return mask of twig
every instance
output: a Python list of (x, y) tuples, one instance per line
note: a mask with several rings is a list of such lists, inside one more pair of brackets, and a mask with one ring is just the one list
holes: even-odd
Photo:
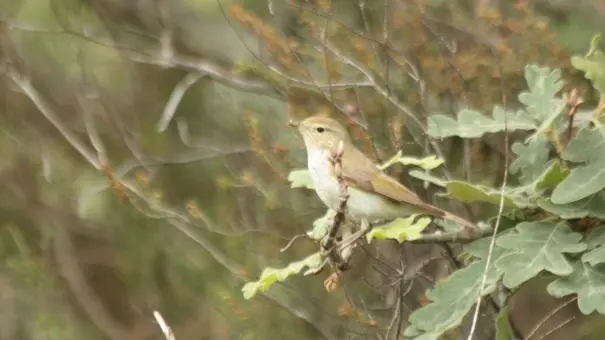
[(283, 252), (287, 250), (294, 242), (296, 240), (299, 238), (307, 238), (307, 235), (305, 234), (297, 234), (299, 235), (295, 235), (287, 244), (287, 245), (281, 248), (280, 247), (280, 252)]
[[(502, 183), (500, 191), (500, 199), (497, 217), (493, 230), (486, 260), (486, 262), (482, 277), (481, 282), (478, 288), (478, 296), (473, 314), (472, 323), (467, 340), (472, 340), (477, 324), (478, 320), (483, 291), (486, 283), (496, 241), (496, 238), (499, 228), (504, 208), (504, 194), (507, 183), (509, 171), (509, 150), (508, 118), (505, 113), (504, 118), (504, 167)], [(506, 98), (504, 94), (503, 77), (500, 77), (502, 104), (506, 106)]]
[(164, 132), (173, 118), (177, 108), (185, 94), (191, 86), (195, 84), (195, 83), (204, 75), (198, 72), (190, 72), (180, 81), (177, 84), (173, 90), (167, 103), (164, 109), (161, 117), (157, 125), (157, 132)]
[(95, 157), (95, 153), (91, 150), (70, 130), (66, 126), (59, 118), (50, 105), (33, 86), (28, 78), (11, 67), (8, 67), (5, 74), (14, 82), (33, 103), (44, 116), (83, 157), (94, 167), (100, 171), (103, 167), (100, 161)]
[(344, 142), (341, 140), (336, 150), (330, 155), (330, 162), (334, 170), (335, 175), (339, 184), (340, 192), (340, 203), (332, 222), (328, 229), (327, 233), (324, 239), (321, 243), (323, 251), (327, 253), (328, 256), (336, 267), (341, 267), (343, 260), (335, 250), (334, 243), (335, 245), (335, 239), (341, 226), (345, 222), (346, 216), (346, 207), (349, 196), (347, 190), (347, 185), (342, 175), (342, 158), (344, 151)]
[(168, 324), (167, 324), (162, 316), (158, 311), (154, 310), (153, 313), (154, 317), (156, 320), (166, 339), (167, 340), (174, 340), (176, 339), (172, 330)]
[(325, 241), (328, 247), (332, 245), (331, 243), (329, 244), (326, 242), (333, 242), (336, 235), (341, 224), (344, 222), (345, 218), (346, 206), (349, 196), (347, 192), (347, 185), (342, 175), (342, 158), (344, 151), (344, 144), (342, 140), (338, 146), (337, 150), (332, 154), (330, 161), (334, 169), (335, 175), (339, 184), (340, 192), (340, 204), (337, 210), (332, 226), (333, 227), (329, 229), (328, 234), (329, 239)]
[[(240, 273), (240, 267), (226, 256), (221, 250), (216, 248), (208, 238), (193, 230), (190, 226), (193, 222), (184, 215), (172, 209), (155, 204), (151, 204), (152, 199), (139, 190), (136, 185), (127, 181), (120, 181), (129, 192), (144, 200), (156, 214), (156, 216), (147, 215), (152, 218), (161, 218), (173, 226), (180, 232), (200, 246), (216, 261), (229, 271), (237, 279), (241, 281), (246, 280)], [(79, 140), (76, 136), (59, 118), (57, 114), (39, 92), (24, 75), (12, 68), (7, 68), (6, 75), (14, 81), (40, 112), (87, 161), (95, 168), (99, 170), (103, 168), (102, 164), (95, 158), (95, 153)], [(260, 293), (292, 314), (308, 323), (313, 327), (326, 339), (331, 340), (336, 339), (331, 330), (325, 325), (325, 321), (317, 317), (299, 305), (295, 305), (289, 301), (269, 291)], [(123, 339), (129, 338), (115, 331), (111, 332), (116, 335), (110, 338)], [(57, 256), (65, 255), (60, 251), (65, 249), (65, 244), (57, 245), (58, 252)], [(65, 256), (60, 262), (64, 263), (72, 257)], [(91, 310), (97, 315), (97, 307)], [(64, 241), (65, 237), (56, 241)], [(100, 316), (95, 318), (101, 320)], [(130, 166), (127, 170), (133, 169)]]
[(553, 310), (542, 319), (540, 321), (530, 332), (524, 339), (527, 340), (531, 338), (540, 328), (542, 326), (552, 317), (559, 311), (571, 303), (577, 300), (577, 296), (576, 296), (563, 303), (559, 306)]
[(572, 316), (567, 319), (559, 324), (551, 330), (536, 340), (541, 340), (547, 337), (561, 328), (567, 324), (577, 318), (575, 317), (577, 316)]
[(160, 26), (161, 24), (162, 28), (160, 35), (161, 51), (161, 56), (164, 61), (169, 65), (169, 60), (173, 57), (174, 53), (173, 44), (173, 32), (172, 25), (169, 19), (169, 9), (167, 0), (157, 0), (156, 4), (159, 14)]
[(578, 109), (584, 102), (583, 98), (579, 96), (578, 91), (575, 87), (570, 94), (566, 93), (563, 95), (563, 99), (570, 108), (568, 112), (568, 124), (566, 134), (566, 139), (565, 143), (567, 144), (571, 140), (573, 131), (574, 119), (576, 115)]
[(78, 258), (71, 239), (69, 233), (61, 223), (57, 223), (54, 228), (53, 249), (60, 274), (65, 280), (73, 295), (84, 311), (92, 321), (108, 338), (116, 340), (125, 339), (129, 338), (128, 332), (124, 329), (119, 324), (106, 309), (99, 297), (89, 285), (83, 272), (77, 262)]

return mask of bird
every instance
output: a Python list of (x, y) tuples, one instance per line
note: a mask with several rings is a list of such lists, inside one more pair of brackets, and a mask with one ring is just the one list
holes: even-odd
[[(327, 116), (314, 115), (299, 122), (290, 121), (290, 125), (296, 127), (302, 136), (307, 154), (307, 167), (316, 193), (320, 200), (331, 210), (338, 211), (342, 201), (340, 179), (346, 183), (347, 196), (345, 209), (347, 218), (355, 222), (369, 224), (414, 215), (428, 215), (449, 220), (468, 228), (477, 228), (473, 223), (463, 218), (425, 202), (415, 193), (380, 169), (377, 164), (355, 146), (351, 137), (346, 128), (336, 120)], [(334, 165), (331, 159), (339, 146), (341, 150), (340, 163), (340, 178), (336, 174)]]

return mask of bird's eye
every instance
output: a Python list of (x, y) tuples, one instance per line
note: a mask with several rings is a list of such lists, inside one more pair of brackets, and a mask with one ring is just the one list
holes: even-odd
[(326, 130), (322, 127), (317, 127), (316, 130), (317, 132), (322, 133)]

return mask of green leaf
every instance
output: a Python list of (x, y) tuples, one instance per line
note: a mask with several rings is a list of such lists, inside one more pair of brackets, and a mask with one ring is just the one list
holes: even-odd
[(589, 217), (596, 217), (600, 219), (605, 219), (605, 192), (600, 192), (579, 201), (565, 204), (555, 204), (549, 199), (542, 198), (537, 201), (538, 206), (546, 211), (556, 215), (564, 219), (571, 219)]
[(313, 223), (313, 229), (306, 234), (314, 240), (321, 240), (326, 234), (330, 225), (331, 225), (336, 214), (337, 213), (329, 208), (326, 213), (321, 217), (317, 219)]
[(310, 189), (314, 189), (312, 179), (307, 169), (298, 169), (290, 172), (288, 177), (288, 181), (291, 182), (291, 188), (297, 188), (301, 187)]
[[(467, 202), (474, 202), (478, 201), (485, 202), (495, 205), (499, 205), (501, 198), (501, 192), (490, 188), (478, 185), (474, 185), (460, 181), (451, 181), (446, 184), (447, 193), (439, 194), (441, 196)], [(505, 195), (504, 200), (504, 207), (517, 207), (513, 199)]]
[(592, 82), (594, 88), (602, 94), (605, 94), (605, 55), (600, 50), (592, 50), (586, 55), (582, 56), (578, 55), (572, 56), (571, 61), (572, 66), (580, 71), (584, 72), (584, 76)]
[(601, 128), (582, 128), (569, 144), (562, 156), (566, 159), (573, 162), (585, 162), (585, 165), (573, 169), (570, 173), (554, 190), (551, 197), (552, 202), (556, 204), (564, 204), (578, 201), (594, 194), (605, 188), (605, 129)]
[(438, 138), (444, 138), (454, 136), (458, 136), (464, 138), (477, 138), (482, 136), (487, 133), (494, 133), (504, 131), (505, 127), (505, 115), (506, 117), (506, 127), (508, 131), (527, 130), (535, 130), (537, 126), (536, 122), (529, 117), (523, 112), (507, 112), (499, 106), (495, 106), (492, 113), (492, 118), (487, 117), (477, 111), (466, 109), (459, 112), (457, 120), (445, 115), (431, 115), (428, 119), (428, 127), (427, 132), (431, 137)]
[(579, 309), (583, 314), (588, 315), (595, 311), (605, 315), (605, 271), (602, 265), (594, 266), (578, 261), (574, 263), (571, 275), (559, 278), (554, 281), (547, 286), (548, 293), (555, 297), (559, 298), (571, 294), (577, 294), (577, 300)]
[(402, 157), (400, 162), (405, 165), (413, 165), (418, 166), (424, 169), (429, 170), (434, 169), (444, 163), (444, 159), (438, 157), (433, 155), (420, 159), (409, 157)]
[(597, 49), (601, 39), (601, 35), (600, 34), (596, 34), (592, 39), (591, 41), (590, 48), (586, 55), (584, 56), (589, 57), (597, 50)]
[(441, 187), (445, 187), (447, 182), (447, 181), (436, 177), (431, 175), (426, 172), (417, 170), (410, 170), (409, 175), (418, 179), (429, 182), (433, 184)]
[(459, 136), (463, 138), (478, 138), (487, 133), (494, 133), (504, 131), (506, 126), (507, 131), (530, 130), (536, 130), (540, 133), (552, 126), (556, 119), (560, 117), (565, 105), (564, 101), (556, 96), (562, 86), (561, 73), (557, 68), (553, 70), (535, 65), (526, 65), (525, 70), (525, 76), (529, 90), (521, 93), (518, 99), (526, 106), (525, 111), (507, 112), (499, 106), (495, 106), (492, 113), (493, 120), (476, 111), (467, 109), (460, 111), (456, 120), (444, 115), (433, 115), (429, 117), (427, 133), (434, 138), (442, 138), (454, 136)]
[(517, 158), (512, 163), (510, 167), (511, 173), (515, 174), (520, 172), (519, 180), (523, 183), (529, 183), (534, 181), (541, 175), (544, 170), (545, 165), (548, 160), (549, 146), (549, 140), (545, 134), (539, 134), (537, 137), (531, 140), (526, 144), (518, 142), (512, 145), (512, 152), (516, 154)]
[[(415, 328), (429, 334), (441, 334), (460, 325), (464, 317), (475, 303), (479, 296), (479, 287), (481, 283), (486, 263), (484, 259), (473, 263), (468, 267), (460, 269), (455, 272), (446, 280), (437, 284), (426, 296), (433, 302), (416, 310), (410, 315), (409, 320)], [(493, 292), (497, 283), (501, 276), (501, 272), (494, 266), (492, 262), (487, 273), (487, 280), (481, 295), (486, 295)], [(492, 260), (497, 260), (502, 254), (500, 251), (495, 251)]]
[(584, 241), (587, 245), (588, 249), (592, 249), (602, 245), (605, 244), (605, 225), (600, 225), (596, 227), (593, 227), (586, 237), (585, 237)]
[(566, 178), (569, 174), (569, 170), (563, 167), (558, 160), (553, 160), (547, 164), (546, 169), (537, 179), (534, 183), (534, 190), (537, 191), (545, 189), (551, 189), (555, 187)]
[(412, 325), (409, 325), (404, 331), (403, 335), (405, 339), (424, 340), (438, 340), (441, 334), (442, 333), (424, 333), (418, 330)]
[(564, 221), (556, 224), (552, 221), (536, 221), (519, 223), (515, 229), (519, 232), (499, 237), (497, 241), (498, 246), (513, 251), (498, 260), (495, 265), (504, 272), (503, 282), (506, 287), (513, 288), (534, 277), (544, 269), (556, 275), (568, 275), (572, 273), (572, 268), (564, 253), (577, 253), (586, 249), (586, 245), (578, 242), (583, 238), (581, 234), (573, 232)]
[(434, 169), (444, 163), (443, 159), (433, 155), (420, 159), (412, 157), (403, 157), (401, 150), (396, 155), (389, 160), (383, 164), (378, 167), (383, 170), (393, 165), (393, 164), (400, 163), (406, 165), (413, 165), (429, 170)]
[(605, 247), (602, 247), (602, 246), (583, 254), (581, 260), (584, 262), (588, 263), (593, 266), (594, 266), (601, 263), (605, 263)]
[(501, 309), (501, 310), (497, 318), (496, 323), (496, 335), (495, 340), (510, 340), (515, 339), (513, 330), (509, 321), (508, 304)]
[(319, 252), (309, 256), (304, 259), (290, 264), (284, 268), (274, 268), (268, 267), (264, 269), (258, 281), (248, 282), (242, 288), (243, 295), (245, 299), (250, 299), (256, 295), (259, 291), (264, 292), (268, 290), (274, 283), (278, 281), (282, 282), (291, 275), (296, 275), (305, 268), (314, 269), (319, 267), (322, 263), (322, 258)]
[(406, 218), (398, 218), (391, 222), (381, 227), (375, 227), (365, 235), (369, 244), (374, 239), (382, 240), (389, 239), (393, 239), (401, 243), (405, 240), (412, 240), (420, 238), (422, 231), (430, 224), (431, 219), (427, 217), (423, 217), (415, 221), (415, 220), (418, 215), (412, 215)]
[[(451, 329), (458, 327), (476, 301), (479, 296), (479, 287), (482, 281), (486, 265), (486, 260), (491, 239), (487, 237), (468, 244), (465, 248), (466, 252), (480, 259), (474, 262), (467, 267), (457, 270), (446, 280), (438, 283), (426, 296), (433, 302), (414, 311), (409, 318), (411, 325), (404, 333), (408, 336), (416, 336), (422, 333), (427, 336), (437, 337)], [(503, 272), (495, 266), (497, 260), (508, 254), (510, 250), (500, 247), (496, 244), (493, 249), (491, 262), (488, 270), (484, 289), (481, 293), (482, 296), (492, 293), (501, 277)], [(512, 231), (508, 230), (501, 233), (505, 235)]]
[(536, 65), (527, 65), (525, 68), (525, 78), (529, 88), (529, 91), (522, 92), (519, 96), (519, 100), (526, 106), (527, 115), (540, 123), (540, 127), (537, 132), (542, 132), (546, 128), (550, 127), (556, 118), (562, 113), (565, 106), (564, 101), (556, 96), (562, 87), (561, 72), (557, 69), (552, 70), (547, 67), (540, 67)]
[(593, 127), (585, 127), (580, 129), (564, 150), (562, 154), (562, 158), (571, 162), (579, 163), (584, 162), (595, 162), (603, 158), (601, 154), (605, 152), (605, 129)]
[(581, 260), (590, 264), (594, 266), (601, 263), (605, 263), (605, 227), (601, 225), (592, 229), (590, 233), (586, 236), (585, 243), (587, 244), (587, 248), (591, 250), (583, 254)]
[[(446, 188), (448, 192), (437, 194), (440, 196), (466, 202), (484, 202), (496, 205), (500, 205), (500, 200), (501, 192), (485, 186), (471, 184), (466, 182), (454, 180), (450, 181), (443, 180), (417, 170), (413, 170), (408, 173), (411, 176), (419, 179), (428, 181), (439, 186)], [(513, 192), (504, 192), (504, 208), (524, 207), (528, 206), (529, 202), (519, 195), (514, 195)]]

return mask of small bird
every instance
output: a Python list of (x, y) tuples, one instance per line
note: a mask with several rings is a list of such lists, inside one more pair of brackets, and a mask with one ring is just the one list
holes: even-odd
[(349, 134), (343, 125), (331, 118), (323, 116), (311, 116), (298, 123), (291, 122), (290, 125), (297, 127), (303, 138), (307, 152), (308, 169), (316, 192), (321, 200), (328, 208), (337, 211), (341, 203), (339, 182), (330, 159), (341, 143), (342, 152), (340, 173), (347, 186), (346, 215), (354, 221), (365, 224), (405, 217), (415, 214), (424, 214), (451, 220), (466, 227), (477, 228), (474, 224), (460, 217), (424, 202), (413, 192), (393, 178), (383, 172), (372, 160), (355, 147)]

